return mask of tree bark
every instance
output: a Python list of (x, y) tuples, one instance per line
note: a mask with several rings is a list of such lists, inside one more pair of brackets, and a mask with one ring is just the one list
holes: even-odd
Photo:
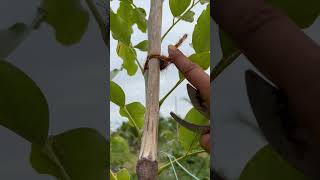
[[(146, 91), (146, 109), (142, 142), (140, 152), (139, 159), (136, 166), (137, 175), (139, 180), (152, 180), (157, 179), (158, 164), (157, 161), (157, 145), (159, 113), (159, 84), (160, 76), (159, 59), (153, 58), (148, 60), (148, 69), (144, 72), (145, 77)], [(151, 5), (149, 17), (148, 22), (148, 34), (149, 46), (148, 55), (161, 55), (161, 38), (162, 16), (162, 8), (163, 0), (151, 0)]]

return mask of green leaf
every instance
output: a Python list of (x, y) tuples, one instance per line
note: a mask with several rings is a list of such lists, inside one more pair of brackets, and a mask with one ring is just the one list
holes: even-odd
[(16, 23), (9, 28), (4, 30), (0, 30), (0, 58), (7, 58), (25, 39), (30, 33), (31, 32), (31, 28), (26, 25), (22, 23)]
[[(181, 143), (185, 150), (189, 150), (189, 148), (194, 149), (198, 147), (199, 147), (199, 138), (198, 134), (191, 131), (181, 126), (179, 126), (178, 133), (180, 143)], [(208, 119), (207, 119), (199, 112), (194, 108), (192, 108), (187, 114), (185, 118), (183, 119), (191, 123), (201, 125), (207, 125), (208, 123)]]
[(170, 9), (173, 16), (175, 17), (179, 16), (187, 9), (191, 2), (191, 0), (169, 0)]
[(89, 15), (87, 11), (82, 7), (80, 0), (43, 0), (42, 3), (41, 8), (45, 11), (45, 15), (44, 20), (55, 29), (55, 32), (57, 41), (65, 45), (71, 45), (79, 42), (87, 30), (89, 19)]
[(223, 57), (226, 58), (227, 58), (233, 54), (234, 52), (238, 51), (238, 49), (233, 41), (229, 37), (225, 32), (220, 29), (219, 30), (219, 35), (221, 48), (223, 53)]
[(279, 8), (285, 12), (300, 28), (306, 28), (313, 24), (315, 20), (319, 15), (320, 11), (320, 1), (318, 0), (310, 0), (306, 1), (296, 0), (269, 0), (265, 1), (272, 5)]
[(240, 176), (240, 180), (272, 180), (307, 180), (307, 178), (301, 173), (294, 168), (286, 161), (281, 158), (279, 154), (274, 151), (270, 145), (266, 145), (257, 152), (253, 157), (246, 165)]
[(113, 69), (110, 73), (110, 80), (113, 80), (118, 74), (121, 70), (122, 69)]
[(130, 180), (130, 174), (128, 170), (124, 168), (115, 173), (111, 172), (110, 179), (113, 180)]
[(197, 23), (195, 26), (192, 37), (192, 44), (194, 49), (196, 53), (200, 53), (206, 51), (210, 51), (210, 6), (208, 5), (206, 9), (202, 12), (197, 21)]
[(210, 52), (201, 52), (203, 53), (194, 54), (189, 57), (189, 59), (193, 62), (197, 64), (204, 70), (208, 69), (210, 66)]
[(9, 129), (33, 143), (36, 143), (41, 145), (45, 143), (48, 135), (49, 121), (49, 114), (48, 105), (44, 96), (40, 89), (33, 80), (20, 70), (6, 61), (0, 60), (0, 124)]
[(133, 22), (138, 25), (137, 26), (139, 30), (145, 33), (147, 29), (147, 25), (146, 14), (145, 10), (142, 8), (135, 8), (132, 15), (133, 21)]
[(132, 26), (134, 24), (132, 16), (133, 14), (134, 9), (133, 8), (129, 1), (120, 1), (120, 3), (119, 7), (117, 11), (117, 15), (119, 15), (123, 20), (127, 22), (129, 26)]
[(93, 179), (98, 180), (104, 180), (108, 177), (106, 171), (109, 163), (108, 159), (109, 149), (108, 143), (104, 137), (94, 129), (84, 128), (80, 128), (78, 129), (74, 129), (52, 137), (47, 141), (46, 146), (42, 147), (33, 144), (30, 158), (31, 165), (38, 173), (51, 175), (60, 180), (66, 180), (70, 179), (85, 180)]
[(117, 9), (117, 14), (125, 21), (126, 21), (129, 26), (132, 27), (133, 24), (137, 24), (138, 29), (141, 31), (145, 33), (146, 32), (147, 24), (146, 17), (146, 13), (144, 9), (142, 8), (133, 8), (133, 7), (129, 1), (120, 1), (120, 5), (118, 11)]
[(183, 74), (179, 71), (178, 73), (179, 79), (180, 80), (184, 78), (185, 78)]
[(145, 41), (142, 41), (133, 47), (139, 49), (142, 51), (148, 51), (149, 44), (148, 40), (143, 40)]
[(200, 0), (201, 5), (202, 4), (209, 3), (209, 0)]
[(120, 0), (120, 2), (124, 2), (122, 1), (127, 2), (128, 2), (132, 4), (133, 4), (133, 0)]
[(110, 29), (112, 33), (112, 35), (115, 40), (118, 40), (123, 43), (127, 45), (130, 45), (131, 38), (131, 34), (133, 33), (132, 27), (122, 18), (118, 15), (112, 12), (114, 11), (110, 10)]
[(122, 58), (123, 62), (123, 69), (124, 67), (127, 71), (127, 73), (129, 76), (133, 76), (137, 71), (138, 67), (135, 61), (136, 57), (136, 53), (134, 49), (130, 46), (127, 46), (127, 45), (120, 42), (118, 42), (117, 51), (118, 56)]
[(120, 136), (116, 135), (112, 135), (110, 139), (110, 156), (111, 164), (113, 165), (126, 163), (130, 157), (129, 144), (127, 141), (127, 140)]
[(110, 180), (118, 180), (115, 178), (117, 178), (115, 173), (112, 172), (112, 170), (110, 170)]
[(110, 81), (110, 101), (114, 103), (120, 107), (123, 107), (125, 104), (125, 94), (121, 87), (119, 85), (112, 81)]
[(183, 20), (187, 22), (193, 22), (194, 21), (194, 17), (195, 13), (193, 11), (189, 11), (185, 13), (181, 18), (181, 20)]
[(120, 180), (130, 180), (130, 175), (127, 169), (122, 169), (116, 173), (117, 175), (117, 179)]
[(145, 108), (140, 102), (134, 102), (129, 104), (128, 104), (124, 107), (120, 108), (120, 112), (119, 110), (121, 116), (128, 118), (130, 126), (131, 124), (133, 127), (135, 123), (140, 129), (142, 128), (144, 124), (144, 120)]

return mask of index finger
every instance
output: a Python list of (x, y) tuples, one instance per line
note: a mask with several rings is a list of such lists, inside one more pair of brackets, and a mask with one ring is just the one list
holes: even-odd
[(184, 76), (194, 87), (200, 91), (200, 94), (202, 98), (206, 101), (209, 106), (210, 104), (210, 78), (208, 74), (204, 72), (204, 71), (201, 67), (196, 64), (192, 62), (178, 49), (174, 46), (170, 44), (168, 48), (169, 56), (172, 60), (170, 61), (175, 64), (175, 65)]

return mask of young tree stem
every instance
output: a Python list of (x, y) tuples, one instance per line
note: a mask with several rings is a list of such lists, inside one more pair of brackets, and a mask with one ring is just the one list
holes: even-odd
[[(139, 159), (136, 166), (136, 170), (139, 180), (153, 180), (157, 179), (158, 164), (157, 161), (157, 145), (159, 113), (159, 87), (160, 73), (159, 60), (156, 58), (151, 58), (148, 63), (148, 68), (145, 72), (146, 96), (146, 109), (145, 116), (144, 127), (141, 146), (140, 152)], [(163, 0), (151, 0), (151, 5), (148, 22), (148, 34), (149, 46), (148, 55), (161, 55), (161, 36), (162, 14), (162, 6)]]

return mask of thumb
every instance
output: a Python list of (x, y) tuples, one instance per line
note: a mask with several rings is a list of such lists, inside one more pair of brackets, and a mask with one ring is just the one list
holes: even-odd
[(206, 134), (201, 135), (200, 140), (200, 144), (203, 149), (207, 152), (210, 153), (210, 133), (206, 133)]

